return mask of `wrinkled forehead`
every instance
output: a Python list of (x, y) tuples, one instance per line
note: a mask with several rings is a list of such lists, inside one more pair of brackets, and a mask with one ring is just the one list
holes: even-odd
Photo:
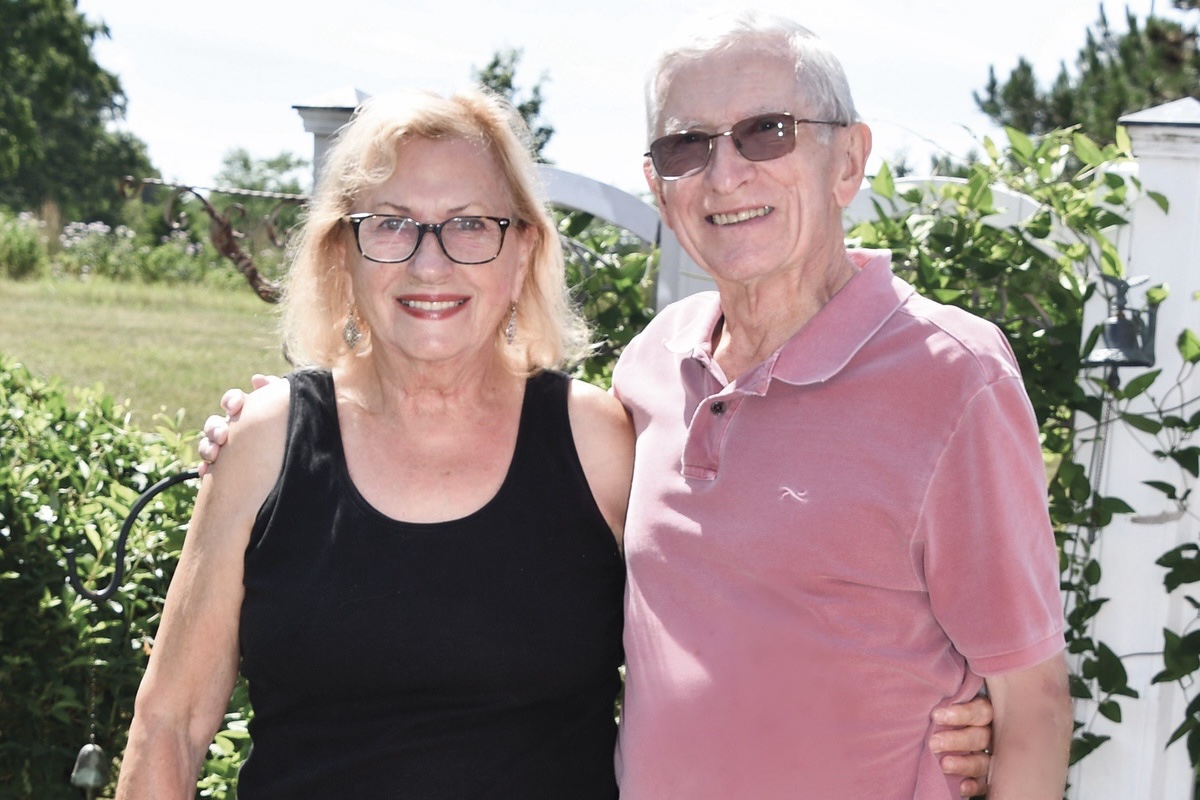
[(805, 95), (798, 81), (794, 59), (781, 49), (741, 45), (689, 58), (678, 58), (667, 64), (658, 76), (656, 135), (699, 129), (714, 131), (751, 116), (782, 111), (803, 117), (807, 110)]

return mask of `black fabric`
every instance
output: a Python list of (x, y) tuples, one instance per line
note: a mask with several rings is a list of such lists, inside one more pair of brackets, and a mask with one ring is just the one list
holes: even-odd
[(242, 670), (251, 687), (253, 750), (239, 777), (240, 800), (272, 798), (413, 798), (417, 800), (492, 798), (582, 800), (615, 798), (613, 704), (619, 685), (624, 567), (613, 538), (590, 493), (569, 430), (566, 375), (545, 371), (527, 382), (514, 459), (498, 495), (475, 514), (442, 524), (410, 524), (389, 519), (368, 505), (350, 481), (342, 448), (332, 377), (324, 370), (293, 372), (286, 455), (280, 479), (261, 509), (245, 557), (245, 597), (241, 613)]

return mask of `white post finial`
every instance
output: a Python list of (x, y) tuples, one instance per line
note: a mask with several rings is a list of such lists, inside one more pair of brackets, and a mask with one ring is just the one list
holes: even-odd
[(315, 187), (317, 178), (332, 136), (344, 125), (348, 122), (355, 109), (371, 95), (352, 87), (345, 87), (328, 93), (314, 97), (293, 106), (303, 120), (305, 131), (313, 134), (313, 186)]

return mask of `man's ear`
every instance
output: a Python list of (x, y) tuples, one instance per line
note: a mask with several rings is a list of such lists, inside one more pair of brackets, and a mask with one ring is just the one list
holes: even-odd
[(839, 206), (843, 208), (847, 207), (857, 193), (865, 176), (866, 164), (872, 148), (872, 132), (866, 124), (859, 122), (851, 125), (843, 131), (835, 151), (841, 159), (839, 172), (834, 193)]
[(654, 169), (651, 159), (648, 157), (644, 159), (643, 168), (643, 172), (649, 189), (654, 197), (660, 212), (660, 216), (664, 216), (665, 208), (665, 199), (662, 190), (663, 183)]

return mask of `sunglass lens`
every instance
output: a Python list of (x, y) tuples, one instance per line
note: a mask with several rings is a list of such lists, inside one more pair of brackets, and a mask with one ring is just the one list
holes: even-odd
[(702, 170), (708, 159), (711, 138), (705, 134), (684, 132), (663, 137), (655, 141), (651, 147), (651, 156), (656, 170), (663, 178), (677, 178)]
[(779, 114), (756, 116), (742, 121), (733, 126), (732, 131), (739, 150), (745, 158), (754, 161), (764, 161), (781, 157), (791, 152), (795, 145), (795, 124), (790, 116)]

